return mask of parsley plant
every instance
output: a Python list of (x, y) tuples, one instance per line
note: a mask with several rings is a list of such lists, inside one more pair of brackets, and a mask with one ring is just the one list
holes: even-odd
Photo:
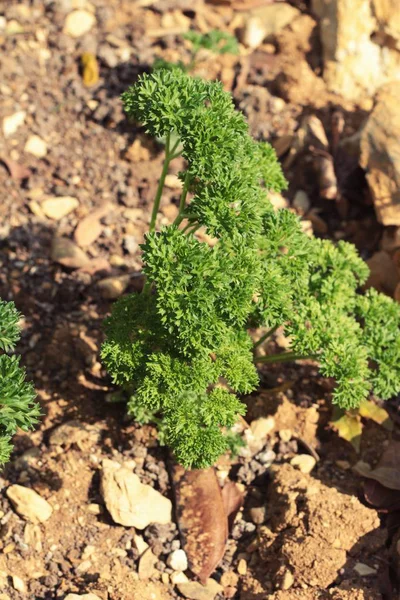
[(18, 428), (27, 431), (36, 423), (40, 413), (39, 408), (35, 401), (35, 394), (32, 384), (25, 380), (25, 372), (19, 365), (19, 357), (7, 354), (7, 352), (14, 349), (20, 335), (18, 324), (20, 316), (13, 303), (0, 300), (0, 465), (4, 464), (9, 458), (12, 449), (11, 440)]
[[(359, 288), (367, 280), (368, 268), (353, 245), (341, 241), (336, 245), (327, 240), (311, 239), (302, 232), (298, 218), (288, 210), (275, 211), (268, 199), (267, 190), (280, 191), (287, 186), (272, 146), (252, 139), (243, 115), (235, 110), (231, 96), (217, 83), (190, 77), (180, 70), (160, 70), (142, 76), (122, 97), (127, 114), (143, 124), (150, 135), (165, 139), (165, 159), (153, 208), (150, 229), (142, 246), (146, 282), (143, 292), (120, 298), (106, 322), (106, 338), (101, 355), (115, 383), (134, 391), (127, 407), (132, 414), (155, 414), (164, 438), (184, 467), (207, 467), (231, 445), (227, 431), (246, 410), (239, 395), (251, 393), (259, 384), (256, 364), (310, 357), (318, 361), (322, 374), (337, 379), (332, 401), (344, 408), (355, 408), (372, 390), (385, 399), (400, 390), (400, 306), (373, 290), (361, 295)], [(172, 225), (154, 230), (162, 192), (170, 162), (180, 154), (185, 158), (187, 168), (178, 175), (183, 183), (178, 216)], [(256, 357), (249, 327), (268, 327), (268, 333), (255, 344), (260, 345), (282, 324), (291, 340), (291, 351), (275, 356)], [(203, 227), (212, 242), (200, 241), (194, 234)]]

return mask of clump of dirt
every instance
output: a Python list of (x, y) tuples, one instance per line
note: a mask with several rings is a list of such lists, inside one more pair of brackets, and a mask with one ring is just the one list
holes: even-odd
[(300, 472), (287, 463), (272, 470), (272, 483), (269, 488), (267, 507), (267, 525), (259, 529), (255, 550), (260, 560), (245, 585), (251, 599), (252, 580), (254, 576), (264, 589), (255, 593), (254, 599), (259, 598), (258, 593), (273, 592), (272, 586), (283, 591), (272, 596), (275, 600), (331, 598), (366, 599), (379, 598), (375, 580), (371, 585), (371, 590), (366, 582), (366, 577), (376, 574), (377, 568), (385, 555), (386, 532), (380, 528), (380, 522), (375, 511), (364, 507), (356, 497), (342, 493), (309, 475)]

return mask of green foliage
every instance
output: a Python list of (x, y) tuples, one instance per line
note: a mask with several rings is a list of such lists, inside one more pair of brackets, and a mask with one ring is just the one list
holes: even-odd
[[(0, 357), (0, 465), (6, 463), (12, 450), (11, 439), (19, 428), (27, 432), (36, 422), (40, 414), (38, 406), (35, 402), (35, 395), (32, 384), (25, 381), (25, 372), (19, 365), (19, 358), (3, 353)], [(0, 300), (0, 348), (4, 351), (13, 350), (20, 336), (18, 324), (20, 316), (13, 303), (8, 303)]]
[(239, 50), (237, 38), (228, 32), (217, 30), (211, 30), (204, 34), (192, 30), (185, 33), (183, 37), (192, 43), (193, 53), (196, 54), (202, 49), (208, 50), (216, 54), (237, 54)]
[[(300, 356), (316, 358), (324, 376), (334, 377), (337, 383), (333, 396), (334, 403), (346, 408), (357, 407), (372, 389), (386, 398), (400, 389), (400, 308), (389, 299), (375, 292), (360, 295), (360, 287), (367, 279), (368, 269), (352, 245), (308, 238), (302, 231), (298, 218), (288, 210), (275, 211), (268, 199), (267, 190), (281, 190), (287, 185), (271, 145), (251, 139), (244, 117), (234, 109), (232, 99), (218, 83), (191, 78), (180, 70), (160, 70), (144, 76), (122, 96), (127, 114), (144, 125), (149, 134), (166, 140), (165, 162), (154, 204), (150, 230), (142, 247), (146, 284), (142, 294), (126, 296), (118, 301), (106, 323), (107, 338), (102, 348), (102, 357), (114, 381), (131, 391), (128, 410), (141, 419), (153, 417), (160, 426), (163, 438), (186, 467), (203, 467), (213, 463), (221, 453), (233, 447), (229, 428), (245, 409), (237, 395), (249, 393), (257, 387), (258, 377), (254, 362), (271, 362), (275, 357), (255, 358), (248, 327), (264, 326), (272, 329), (283, 324), (291, 340), (291, 352), (277, 359), (282, 360)], [(186, 160), (186, 168), (180, 175), (183, 185), (179, 214), (175, 223), (156, 232), (154, 227), (164, 181), (170, 161), (180, 153)], [(194, 234), (201, 226), (210, 237), (211, 243), (199, 240)]]
[(200, 50), (204, 49), (214, 54), (238, 54), (239, 50), (238, 42), (235, 36), (227, 32), (216, 30), (211, 30), (205, 34), (191, 30), (184, 34), (183, 38), (191, 42), (191, 57), (188, 65), (180, 61), (175, 63), (167, 61), (160, 57), (156, 58), (153, 64), (153, 70), (157, 70), (161, 69), (173, 71), (178, 70), (188, 73), (193, 70), (196, 64), (196, 59)]

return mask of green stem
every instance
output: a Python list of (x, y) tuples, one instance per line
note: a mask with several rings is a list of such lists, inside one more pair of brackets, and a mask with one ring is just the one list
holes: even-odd
[(154, 231), (162, 193), (166, 177), (171, 159), (170, 148), (170, 133), (168, 133), (166, 137), (165, 153), (165, 157), (163, 167), (154, 201), (153, 209), (150, 224), (149, 231), (152, 232)]
[(254, 358), (254, 362), (259, 363), (267, 363), (286, 362), (298, 360), (313, 359), (317, 359), (319, 355), (310, 355), (306, 356), (293, 352), (286, 352), (280, 354), (264, 356), (256, 357)]
[(254, 343), (253, 349), (255, 349), (261, 345), (271, 336), (272, 336), (279, 327), (279, 325), (276, 325), (267, 331), (258, 341)]
[(184, 210), (186, 202), (187, 194), (189, 185), (189, 181), (190, 177), (189, 171), (187, 171), (185, 177), (184, 183), (180, 199), (179, 210), (178, 216), (182, 214)]

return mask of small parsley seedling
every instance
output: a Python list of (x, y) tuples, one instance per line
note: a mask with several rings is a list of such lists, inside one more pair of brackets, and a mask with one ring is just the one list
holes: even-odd
[(0, 465), (4, 464), (9, 458), (12, 448), (11, 439), (18, 429), (27, 431), (36, 423), (40, 413), (39, 408), (35, 401), (35, 394), (32, 384), (25, 380), (25, 372), (19, 365), (19, 357), (6, 353), (13, 350), (20, 336), (18, 323), (20, 319), (20, 315), (12, 302), (7, 302), (0, 300)]
[[(400, 306), (373, 290), (361, 295), (359, 288), (368, 278), (368, 268), (352, 245), (345, 242), (334, 243), (305, 236), (296, 215), (287, 210), (275, 211), (268, 199), (268, 190), (280, 191), (287, 186), (272, 146), (252, 139), (243, 115), (235, 110), (231, 96), (217, 83), (189, 77), (180, 70), (160, 70), (142, 76), (122, 97), (127, 115), (142, 123), (150, 135), (165, 139), (165, 159), (154, 203), (149, 232), (142, 247), (146, 282), (143, 292), (120, 298), (106, 322), (106, 338), (101, 355), (115, 383), (134, 391), (127, 406), (132, 415), (155, 414), (164, 438), (184, 467), (207, 467), (232, 445), (228, 430), (246, 410), (239, 396), (254, 391), (258, 384), (257, 364), (311, 357), (319, 363), (322, 374), (336, 379), (333, 402), (342, 407), (355, 408), (372, 391), (386, 399), (400, 390)], [(161, 195), (170, 162), (180, 154), (186, 160), (186, 167), (179, 175), (183, 185), (178, 216), (172, 225), (155, 230)], [(269, 330), (254, 346), (262, 344), (282, 324), (291, 341), (290, 351), (279, 355), (257, 357), (248, 328), (265, 327)], [(213, 242), (200, 241), (194, 234), (202, 227)]]
[(181, 61), (175, 63), (167, 61), (160, 57), (156, 58), (153, 65), (153, 70), (162, 69), (170, 70), (179, 69), (187, 73), (191, 72), (195, 69), (199, 52), (203, 49), (211, 53), (218, 55), (227, 54), (231, 54), (235, 55), (239, 53), (239, 46), (236, 37), (227, 32), (218, 30), (211, 30), (204, 34), (192, 30), (185, 33), (182, 37), (191, 43), (190, 61), (186, 64)]

